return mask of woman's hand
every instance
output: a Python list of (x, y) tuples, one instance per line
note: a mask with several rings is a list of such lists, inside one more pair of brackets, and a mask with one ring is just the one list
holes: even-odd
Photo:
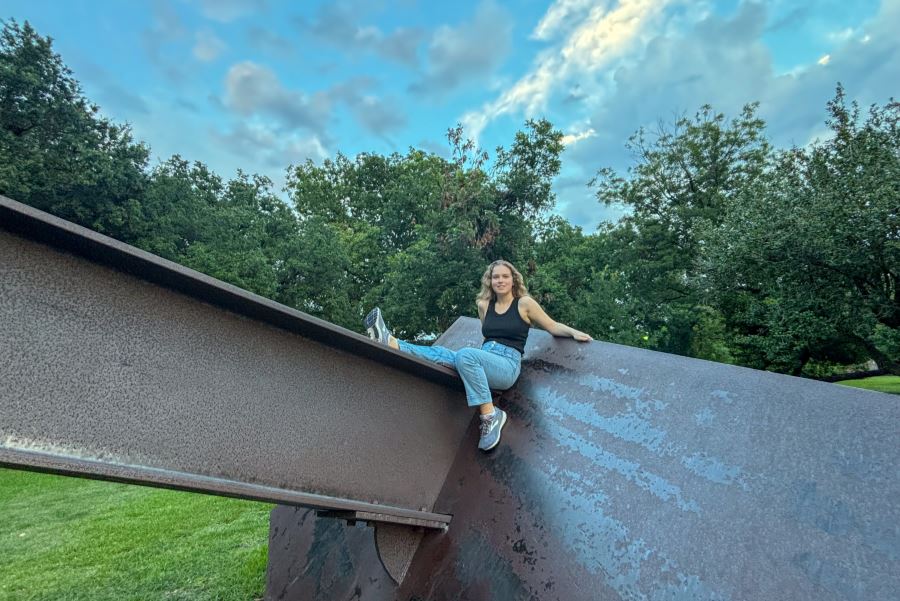
[(593, 340), (591, 336), (583, 332), (577, 330), (573, 330), (572, 336), (576, 341), (585, 342), (589, 342)]

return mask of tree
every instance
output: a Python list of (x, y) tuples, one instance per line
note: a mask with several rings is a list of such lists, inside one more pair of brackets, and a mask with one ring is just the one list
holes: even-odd
[(529, 261), (525, 270), (530, 294), (538, 300), (547, 312), (557, 320), (589, 333), (599, 339), (636, 346), (644, 345), (643, 333), (630, 315), (624, 287), (618, 273), (608, 268), (613, 251), (607, 237), (601, 234), (585, 236), (580, 229), (557, 215), (539, 224), (533, 259)]
[(229, 181), (219, 198), (210, 206), (200, 205), (202, 213), (193, 225), (202, 227), (199, 238), (185, 250), (183, 264), (265, 297), (278, 300), (281, 292), (279, 280), (294, 240), (299, 234), (296, 218), (288, 206), (271, 192), (272, 181), (262, 175), (249, 176), (239, 171), (237, 177)]
[(352, 280), (351, 250), (353, 233), (346, 225), (327, 222), (324, 218), (316, 216), (302, 221), (296, 234), (290, 238), (284, 249), (283, 263), (278, 270), (278, 292), (274, 298), (280, 302), (315, 316), (350, 329), (360, 329), (359, 302), (360, 292)]
[(730, 326), (740, 333), (743, 356), (756, 356), (763, 366), (799, 374), (811, 359), (849, 364), (872, 357), (885, 370), (900, 375), (896, 342), (900, 319), (900, 299), (897, 295), (900, 257), (900, 105), (893, 101), (882, 107), (873, 106), (863, 123), (856, 103), (848, 107), (843, 88), (838, 86), (836, 96), (828, 105), (833, 138), (804, 149), (797, 148), (781, 153), (776, 168), (744, 191), (741, 202), (731, 206), (721, 226), (711, 234), (703, 263)]
[(429, 335), (443, 330), (461, 314), (475, 315), (474, 301), (479, 277), (487, 263), (500, 257), (520, 264), (530, 258), (533, 244), (533, 221), (536, 215), (554, 204), (550, 183), (558, 172), (562, 134), (545, 121), (528, 121), (524, 132), (518, 133), (509, 152), (499, 147), (494, 165), (488, 169), (488, 155), (464, 137), (462, 127), (450, 128), (451, 160), (410, 148), (406, 155), (361, 154), (352, 160), (341, 155), (318, 166), (310, 162), (292, 169), (287, 185), (301, 222), (316, 220), (339, 231), (349, 262), (347, 266), (351, 292), (348, 301), (360, 316), (370, 306), (379, 303), (392, 320), (391, 326), (402, 336)]
[[(624, 299), (650, 347), (679, 354), (690, 354), (706, 347), (694, 340), (706, 326), (716, 322), (715, 308), (708, 305), (708, 291), (697, 277), (697, 260), (705, 242), (704, 233), (721, 222), (729, 205), (765, 171), (771, 160), (771, 149), (764, 135), (764, 122), (756, 116), (756, 104), (746, 105), (739, 117), (726, 124), (724, 116), (705, 106), (692, 118), (679, 118), (672, 128), (661, 123), (652, 137), (643, 128), (631, 137), (627, 146), (636, 156), (637, 163), (624, 178), (608, 168), (601, 169), (591, 183), (596, 187), (598, 200), (606, 204), (622, 204), (632, 209), (631, 213), (603, 231), (614, 251), (609, 265), (624, 286)], [(710, 359), (728, 356), (718, 351)]]
[(140, 219), (140, 198), (146, 182), (145, 169), (150, 151), (143, 145), (133, 143), (129, 127), (116, 125), (98, 115), (99, 108), (84, 99), (79, 85), (61, 59), (52, 49), (52, 39), (39, 36), (27, 21), (21, 26), (13, 20), (4, 23), (0, 37), (0, 192), (17, 200), (127, 242), (134, 240)]
[(176, 155), (154, 168), (150, 176), (146, 191), (140, 203), (141, 218), (137, 237), (133, 243), (140, 248), (268, 298), (281, 301), (283, 271), (295, 244), (295, 238), (301, 234), (296, 217), (288, 205), (271, 192), (272, 182), (266, 177), (238, 172), (237, 177), (226, 183), (201, 162), (191, 163)]
[(136, 238), (132, 243), (141, 248), (166, 259), (181, 263), (191, 246), (209, 237), (207, 231), (210, 226), (212, 209), (220, 202), (225, 185), (221, 178), (199, 162), (192, 163), (176, 155), (152, 169), (140, 204), (141, 216)]

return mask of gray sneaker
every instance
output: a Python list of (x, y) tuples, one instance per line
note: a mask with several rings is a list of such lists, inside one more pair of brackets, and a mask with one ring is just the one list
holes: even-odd
[(502, 429), (507, 421), (507, 413), (496, 407), (495, 412), (492, 418), (486, 418), (480, 415), (480, 438), (478, 447), (480, 450), (487, 451), (492, 449), (499, 443)]
[(365, 317), (364, 324), (371, 339), (386, 344), (389, 342), (391, 335), (383, 319), (380, 308), (376, 307), (370, 311), (368, 315)]

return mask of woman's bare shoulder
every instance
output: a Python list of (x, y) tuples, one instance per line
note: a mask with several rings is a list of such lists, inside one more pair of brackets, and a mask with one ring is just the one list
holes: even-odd
[(534, 298), (529, 295), (525, 295), (519, 298), (519, 302), (520, 306), (522, 306), (526, 308), (530, 307), (539, 306), (537, 302)]

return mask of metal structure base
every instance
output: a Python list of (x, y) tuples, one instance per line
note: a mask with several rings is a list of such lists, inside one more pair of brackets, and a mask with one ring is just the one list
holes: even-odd
[[(532, 331), (520, 382), (497, 401), (510, 416), (500, 446), (489, 454), (477, 451), (477, 424), (471, 423), (434, 509), (454, 516), (447, 532), (426, 531), (402, 581), (392, 589), (373, 575), (373, 540), (325, 540), (308, 527), (293, 534), (307, 538), (319, 557), (335, 555), (355, 558), (340, 579), (360, 586), (361, 598), (380, 601), (607, 600), (746, 601), (788, 599), (795, 601), (893, 601), (900, 598), (900, 404), (895, 396), (604, 343), (580, 344)], [(445, 334), (444, 343), (455, 349), (478, 340), (478, 322), (463, 318)], [(309, 581), (302, 596), (283, 596), (284, 600), (326, 600)], [(315, 560), (307, 555), (292, 558), (296, 564)], [(360, 583), (374, 577), (371, 589)]]

